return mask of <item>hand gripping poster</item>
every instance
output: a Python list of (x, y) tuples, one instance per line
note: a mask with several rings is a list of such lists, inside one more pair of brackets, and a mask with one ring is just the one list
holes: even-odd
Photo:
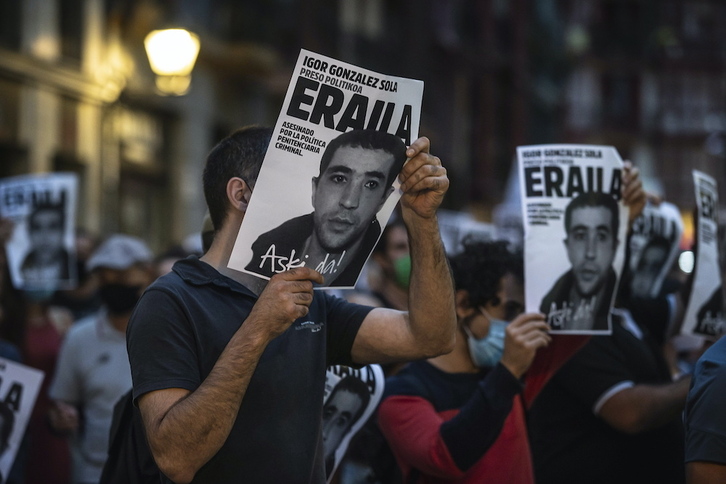
[(621, 176), (623, 163), (615, 148), (608, 146), (582, 145), (538, 145), (517, 147), (524, 224), (525, 282), (526, 311), (544, 313), (553, 333), (588, 334), (607, 334), (611, 333), (610, 312), (623, 267), (628, 211), (621, 200)]
[(697, 208), (695, 260), (691, 289), (680, 333), (697, 335), (715, 339), (726, 333), (726, 315), (724, 311), (724, 305), (719, 260), (718, 221), (718, 193), (716, 179), (702, 172), (694, 170), (693, 175)]
[(0, 482), (5, 482), (24, 438), (26, 428), (36, 401), (44, 375), (42, 371), (0, 357)]
[(325, 280), (323, 287), (353, 288), (362, 269), (401, 195), (397, 177), (406, 159), (405, 150), (418, 135), (423, 88), (422, 81), (387, 76), (302, 49), (251, 198), (227, 267), (266, 279), (277, 273), (299, 266), (311, 267), (321, 273)]
[(329, 482), (343, 458), (351, 440), (366, 422), (377, 407), (383, 394), (385, 379), (381, 365), (370, 365), (357, 369), (340, 365), (328, 367), (326, 374), (326, 380), (323, 409), (323, 428), (322, 433), (326, 474)]
[(656, 203), (648, 201), (642, 212), (633, 222), (628, 239), (629, 260), (628, 267), (631, 276), (628, 282), (631, 296), (640, 299), (657, 297), (667, 276), (679, 253), (679, 246), (683, 231), (683, 224), (679, 210), (675, 205), (666, 202)]
[(5, 246), (12, 280), (14, 287), (30, 290), (50, 290), (75, 288), (77, 281), (75, 254), (75, 218), (77, 191), (77, 176), (72, 173), (55, 173), (49, 174), (19, 176), (0, 180), (0, 216), (11, 220), (15, 225), (12, 236)]

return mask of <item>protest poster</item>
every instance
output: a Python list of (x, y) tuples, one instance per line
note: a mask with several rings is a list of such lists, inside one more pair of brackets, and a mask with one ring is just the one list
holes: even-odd
[(656, 203), (648, 201), (645, 206), (642, 213), (632, 223), (628, 241), (629, 259), (628, 264), (631, 275), (629, 283), (631, 296), (638, 298), (656, 298), (660, 292), (663, 284), (679, 253), (679, 246), (683, 231), (683, 222), (678, 209), (675, 205), (666, 202)]
[(437, 210), (438, 225), (443, 244), (447, 255), (451, 256), (460, 253), (463, 249), (463, 242), (469, 238), (482, 241), (489, 241), (497, 239), (496, 228), (491, 224), (476, 220), (470, 213), (442, 209)]
[(695, 231), (696, 235), (694, 270), (692, 274), (691, 288), (680, 333), (701, 336), (711, 339), (715, 339), (726, 333), (726, 314), (724, 314), (724, 303), (719, 261), (718, 219), (718, 190), (716, 180), (708, 174), (693, 169), (693, 175), (696, 203)]
[(12, 282), (15, 287), (27, 290), (50, 290), (75, 288), (77, 281), (77, 271), (75, 259), (75, 219), (77, 192), (77, 176), (72, 173), (54, 173), (52, 174), (26, 175), (0, 180), (0, 217), (11, 219), (15, 226), (12, 236), (6, 245), (6, 250)]
[(42, 371), (0, 357), (0, 482), (5, 482), (24, 438), (26, 428), (36, 401), (44, 375)]
[(544, 313), (553, 333), (586, 334), (609, 334), (611, 330), (610, 312), (623, 268), (628, 215), (628, 211), (621, 200), (621, 178), (623, 163), (616, 149), (609, 146), (585, 145), (535, 145), (517, 147), (524, 226), (525, 286), (526, 311)]
[(422, 81), (384, 75), (305, 50), (301, 50), (286, 96), (228, 264), (229, 268), (267, 279), (276, 273), (300, 266), (312, 267), (326, 278), (322, 287), (353, 288), (401, 194), (397, 176), (406, 160), (405, 149), (418, 135), (423, 88)]
[(326, 474), (329, 482), (343, 458), (351, 440), (366, 422), (377, 407), (383, 393), (385, 378), (381, 365), (368, 365), (358, 369), (340, 365), (327, 367), (323, 409), (323, 428), (322, 433)]

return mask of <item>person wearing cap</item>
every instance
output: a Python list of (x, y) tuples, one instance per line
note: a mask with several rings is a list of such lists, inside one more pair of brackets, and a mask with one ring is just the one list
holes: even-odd
[(114, 403), (131, 388), (131, 376), (126, 347), (125, 333), (131, 313), (142, 292), (153, 281), (152, 252), (141, 239), (119, 234), (110, 237), (92, 254), (87, 263), (88, 272), (97, 272), (100, 282), (99, 290), (103, 305), (98, 313), (81, 320), (71, 328), (63, 343), (49, 393), (54, 402), (49, 415), (50, 424), (57, 432), (73, 436), (73, 444), (76, 448), (73, 465), (73, 483), (98, 483), (107, 454), (109, 433)]

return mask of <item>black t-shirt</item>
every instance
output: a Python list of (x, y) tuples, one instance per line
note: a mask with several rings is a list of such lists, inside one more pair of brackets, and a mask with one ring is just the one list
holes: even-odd
[(711, 346), (699, 359), (696, 365), (685, 411), (686, 438), (685, 462), (706, 461), (726, 465), (726, 391), (726, 335)]
[(657, 346), (651, 343), (647, 332), (641, 340), (622, 325), (619, 318), (613, 317), (613, 332), (611, 336), (595, 336), (556, 373), (534, 402), (529, 415), (530, 440), (535, 468), (535, 475), (537, 484), (600, 483), (683, 483), (685, 479), (683, 461), (683, 428), (678, 417), (661, 428), (635, 435), (625, 434), (614, 429), (594, 413), (595, 405), (607, 391), (620, 384), (665, 384), (671, 382), (669, 370)]
[[(317, 290), (309, 314), (295, 321), (291, 327), (267, 346), (252, 377), (230, 436), (216, 455), (199, 470), (193, 482), (218, 484), (246, 482), (325, 483), (320, 432), (326, 366), (333, 364), (351, 364), (350, 351), (360, 325), (371, 308), (352, 304)], [(133, 314), (127, 332), (129, 355), (132, 371), (134, 399), (147, 392), (169, 388), (181, 388), (194, 391), (208, 375), (231, 337), (244, 322), (257, 298), (242, 285), (222, 275), (210, 266), (194, 257), (175, 263), (172, 273), (160, 278), (144, 293)]]

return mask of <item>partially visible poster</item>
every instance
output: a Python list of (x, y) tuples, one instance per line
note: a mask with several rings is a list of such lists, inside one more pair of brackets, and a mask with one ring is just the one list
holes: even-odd
[(12, 280), (14, 287), (30, 290), (50, 290), (75, 288), (77, 281), (75, 254), (75, 218), (77, 194), (77, 176), (72, 173), (55, 173), (51, 174), (29, 175), (0, 179), (0, 216), (12, 220), (16, 225), (12, 236), (5, 246)]
[(36, 401), (44, 375), (42, 371), (0, 357), (0, 482), (4, 483), (8, 476), (24, 437), (26, 428)]
[(228, 264), (230, 268), (267, 279), (280, 272), (299, 266), (312, 267), (325, 277), (324, 287), (353, 288), (401, 194), (397, 177), (406, 160), (405, 149), (418, 135), (423, 88), (422, 81), (384, 75), (302, 49), (300, 54), (258, 178)]
[(726, 333), (726, 324), (719, 259), (718, 218), (718, 190), (716, 180), (705, 173), (693, 169), (693, 176), (697, 207), (695, 260), (692, 285), (680, 333), (702, 336), (713, 340)]
[(553, 333), (588, 334), (609, 334), (611, 330), (610, 312), (622, 272), (628, 217), (628, 210), (621, 201), (621, 178), (623, 163), (615, 148), (608, 146), (584, 145), (536, 145), (517, 147), (524, 226), (525, 282), (526, 311), (544, 313)]
[(370, 365), (357, 369), (340, 365), (335, 365), (327, 368), (323, 410), (323, 428), (322, 433), (326, 474), (329, 483), (346, 452), (350, 441), (366, 422), (377, 407), (383, 394), (385, 379), (382, 368), (378, 365)]
[(462, 212), (443, 209), (437, 210), (437, 216), (440, 233), (447, 255), (455, 255), (463, 250), (463, 241), (469, 238), (476, 240), (488, 241), (497, 239), (497, 232), (494, 225), (476, 220), (473, 215), (466, 212)]
[(630, 282), (630, 289), (631, 295), (637, 298), (655, 298), (660, 292), (663, 284), (679, 253), (679, 246), (683, 231), (683, 223), (678, 208), (671, 203), (663, 202), (656, 204), (649, 201), (644, 208), (642, 213), (633, 221), (628, 241), (630, 254), (629, 263), (629, 268), (632, 274)]

